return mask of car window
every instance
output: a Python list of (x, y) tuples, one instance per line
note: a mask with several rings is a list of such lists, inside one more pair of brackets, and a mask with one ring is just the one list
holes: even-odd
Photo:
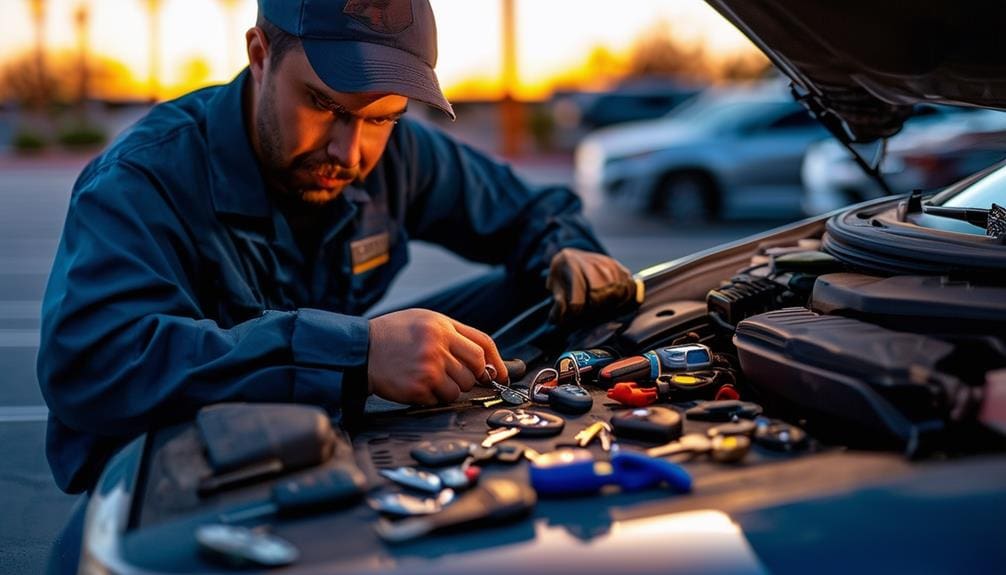
[[(1006, 203), (1006, 163), (997, 169), (941, 202), (937, 201), (939, 205), (949, 207), (990, 209), (993, 202), (1001, 205)], [(950, 231), (980, 235), (985, 235), (985, 230), (977, 226), (958, 220), (925, 214), (917, 217), (914, 221), (917, 225)]]

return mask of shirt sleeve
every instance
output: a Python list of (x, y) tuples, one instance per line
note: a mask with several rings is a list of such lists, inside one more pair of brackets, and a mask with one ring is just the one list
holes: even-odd
[(509, 270), (526, 276), (545, 277), (553, 255), (565, 247), (572, 247), (604, 254), (604, 249), (583, 217), (579, 198), (569, 189), (562, 186), (532, 187), (514, 173), (511, 168), (462, 143), (457, 142), (434, 129), (415, 122), (401, 122), (401, 142), (408, 165), (413, 170), (406, 227), (412, 237), (441, 245), (470, 260), (497, 265), (505, 264)]
[(140, 170), (117, 164), (77, 183), (44, 299), (38, 370), (40, 387), (54, 417), (75, 431), (103, 436), (131, 436), (160, 424), (192, 416), (200, 406), (225, 401), (313, 403), (324, 407), (362, 410), (367, 381), (350, 381), (346, 373), (359, 373), (367, 358), (370, 325), (365, 319), (318, 310), (267, 311), (252, 319), (225, 329), (201, 311), (193, 278), (199, 269), (198, 254), (184, 217), (160, 195), (156, 186)]

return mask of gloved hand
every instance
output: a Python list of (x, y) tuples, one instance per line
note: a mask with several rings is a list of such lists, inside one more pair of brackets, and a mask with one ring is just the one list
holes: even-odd
[(572, 248), (564, 248), (553, 257), (546, 286), (553, 294), (554, 302), (549, 318), (552, 323), (561, 324), (583, 314), (611, 312), (637, 299), (637, 283), (627, 269), (614, 259), (605, 255)]

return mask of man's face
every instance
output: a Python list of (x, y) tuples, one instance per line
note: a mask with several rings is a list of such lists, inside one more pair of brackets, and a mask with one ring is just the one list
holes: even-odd
[(354, 94), (336, 92), (327, 87), (314, 72), (302, 50), (295, 49), (286, 53), (276, 65), (264, 64), (258, 85), (253, 121), (260, 159), (270, 186), (282, 194), (299, 198), (310, 204), (323, 204), (336, 198), (346, 185), (363, 179), (373, 170), (384, 150), (394, 125), (406, 109), (407, 97), (388, 94)]

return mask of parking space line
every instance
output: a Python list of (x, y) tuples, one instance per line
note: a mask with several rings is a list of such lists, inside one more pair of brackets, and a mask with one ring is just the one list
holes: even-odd
[(47, 407), (42, 404), (37, 406), (0, 406), (0, 423), (25, 422), (43, 422), (47, 420), (49, 411)]

